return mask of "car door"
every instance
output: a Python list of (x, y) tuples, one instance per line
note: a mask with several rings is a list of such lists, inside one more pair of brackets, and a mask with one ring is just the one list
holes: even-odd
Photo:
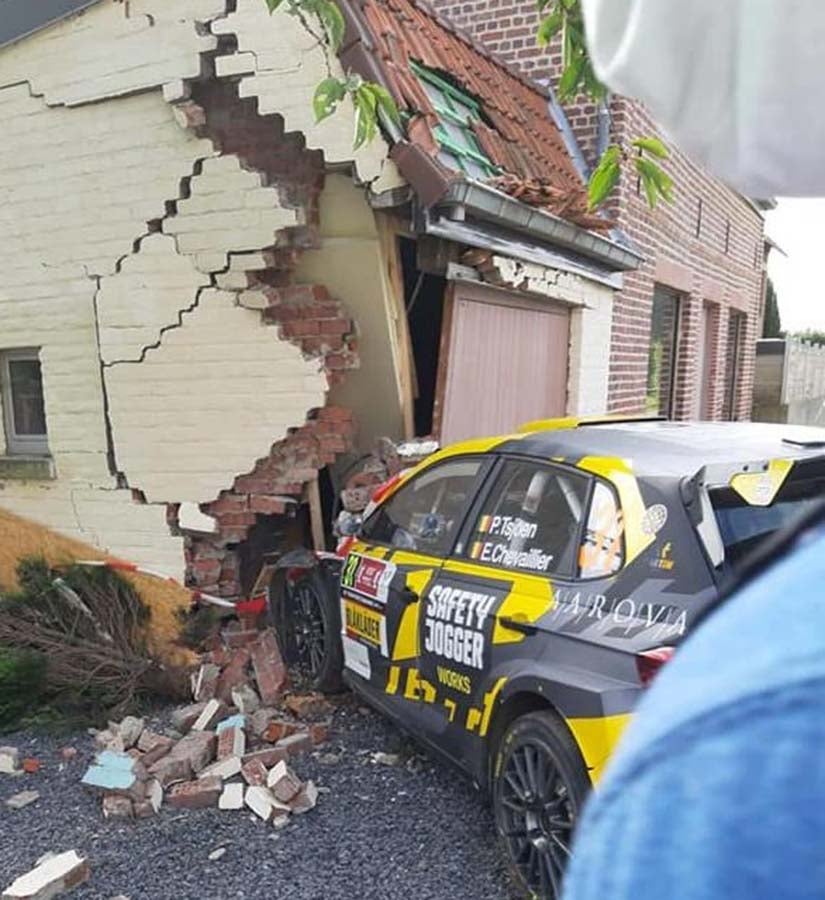
[(486, 737), (497, 695), (507, 678), (523, 663), (525, 654), (537, 652), (537, 640), (526, 641), (532, 625), (551, 612), (554, 602), (554, 581), (567, 579), (576, 569), (591, 478), (573, 470), (532, 459), (504, 458), (497, 469), (491, 485), (473, 509), (455, 550), (428, 586), (420, 619), (420, 677), (435, 686), (443, 722), (435, 739), (447, 753), (459, 760), (475, 752), (473, 739)]
[(467, 511), (491, 464), (484, 456), (463, 456), (440, 461), (422, 470), (405, 483), (376, 510), (363, 525), (357, 540), (352, 546), (342, 569), (341, 590), (342, 637), (346, 675), (356, 688), (369, 695), (375, 703), (410, 726), (422, 715), (422, 706), (434, 701), (434, 687), (421, 679), (418, 668), (420, 600), (449, 555), (460, 532)]

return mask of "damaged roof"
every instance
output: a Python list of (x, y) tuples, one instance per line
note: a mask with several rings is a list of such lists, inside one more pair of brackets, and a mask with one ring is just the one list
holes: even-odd
[(94, 4), (98, 0), (0, 0), (0, 47), (20, 39), (46, 26)]
[(405, 119), (406, 140), (399, 140), (393, 149), (394, 160), (426, 204), (437, 201), (451, 183), (466, 174), (451, 163), (450, 140), (444, 133), (445, 117), (439, 94), (431, 88), (440, 78), (460, 101), (462, 91), (476, 112), (469, 123), (479, 149), (492, 168), (481, 175), (475, 166), (467, 175), (588, 228), (603, 228), (610, 223), (587, 212), (586, 188), (549, 113), (549, 94), (486, 50), (420, 0), (349, 0), (342, 4), (349, 26), (341, 61), (368, 79), (380, 81), (389, 89)]

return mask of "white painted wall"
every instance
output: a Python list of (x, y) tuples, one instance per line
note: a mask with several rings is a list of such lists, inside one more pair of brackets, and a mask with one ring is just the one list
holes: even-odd
[[(263, 323), (259, 312), (237, 305), (237, 293), (220, 289), (245, 285), (244, 271), (259, 268), (260, 251), (278, 243), (281, 229), (302, 222), (303, 211), (282, 208), (277, 193), (231, 156), (219, 159), (211, 142), (197, 137), (167, 102), (185, 95), (185, 81), (210, 70), (202, 55), (217, 48), (216, 34), (236, 33), (243, 52), (255, 59), (243, 91), (258, 98), (262, 112), (283, 112), (290, 129), (308, 128), (311, 146), (323, 150), (328, 163), (354, 165), (360, 178), (381, 188), (400, 182), (381, 141), (353, 154), (351, 109), (318, 129), (312, 123), (311, 100), (322, 59), (285, 14), (270, 20), (260, 0), (240, 0), (237, 13), (224, 19), (226, 0), (108, 0), (0, 51), (0, 269), (0, 349), (40, 347), (50, 446), (58, 477), (51, 482), (0, 481), (0, 506), (124, 557), (181, 576), (183, 568), (181, 539), (170, 536), (163, 501), (208, 502), (239, 473), (248, 470), (291, 425), (302, 425), (308, 409), (323, 403), (326, 385), (317, 364)], [(116, 462), (131, 487), (145, 491), (150, 503), (140, 505), (109, 470), (100, 351), (103, 355)], [(161, 220), (163, 233), (151, 233), (149, 222)], [(178, 201), (178, 215), (167, 215), (169, 201)]]

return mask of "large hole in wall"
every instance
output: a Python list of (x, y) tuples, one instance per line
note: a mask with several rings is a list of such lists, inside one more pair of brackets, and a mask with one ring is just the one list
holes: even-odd
[(262, 567), (267, 561), (293, 549), (310, 546), (311, 542), (308, 509), (302, 505), (295, 508), (295, 515), (259, 515), (255, 524), (250, 528), (247, 538), (236, 546), (239, 566), (239, 578), (242, 596), (249, 596)]
[(405, 303), (414, 359), (417, 388), (414, 405), (415, 436), (426, 436), (432, 433), (436, 391), (446, 278), (421, 271), (417, 264), (417, 243), (412, 239), (401, 237), (399, 241), (404, 284)]

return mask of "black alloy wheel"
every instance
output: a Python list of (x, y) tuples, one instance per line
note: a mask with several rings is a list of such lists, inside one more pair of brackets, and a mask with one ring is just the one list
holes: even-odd
[(285, 660), (296, 681), (322, 691), (335, 692), (342, 690), (343, 655), (340, 632), (340, 612), (338, 607), (337, 578), (320, 566), (309, 569), (285, 569), (277, 572), (270, 587), (269, 603), (271, 616)]
[(506, 731), (495, 760), (493, 798), (497, 831), (508, 857), (512, 872), (521, 887), (531, 896), (551, 900), (561, 896), (561, 885), (571, 851), (573, 830), (578, 815), (589, 788), (589, 779), (578, 749), (557, 717), (550, 712), (538, 712), (519, 717)]

